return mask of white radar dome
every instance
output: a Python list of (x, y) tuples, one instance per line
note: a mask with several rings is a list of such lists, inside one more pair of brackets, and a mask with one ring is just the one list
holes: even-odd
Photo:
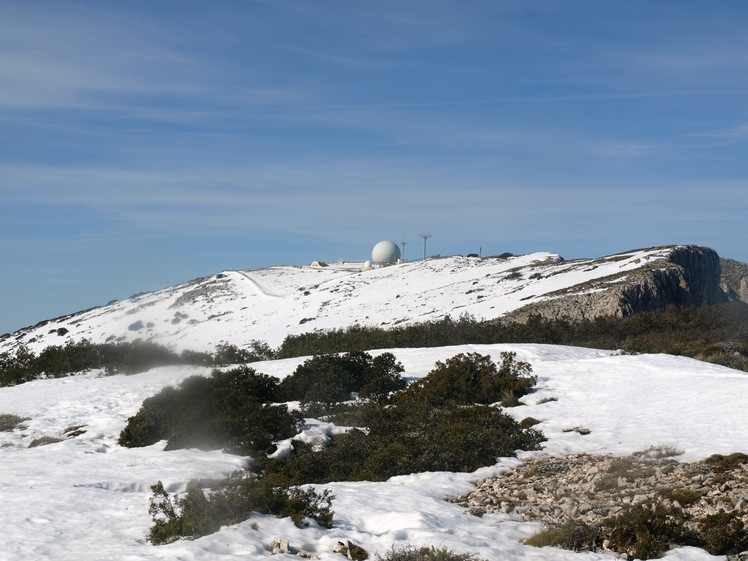
[(388, 240), (384, 240), (375, 245), (372, 251), (372, 261), (377, 264), (386, 263), (395, 263), (400, 257), (400, 250), (397, 244)]

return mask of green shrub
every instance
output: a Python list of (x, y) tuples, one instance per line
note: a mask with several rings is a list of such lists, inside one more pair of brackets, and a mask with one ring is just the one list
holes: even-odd
[(34, 367), (35, 355), (26, 346), (20, 345), (13, 354), (6, 352), (0, 354), (0, 387), (17, 385), (35, 379), (39, 374)]
[(744, 525), (741, 519), (737, 514), (721, 512), (717, 514), (707, 516), (699, 522), (699, 536), (703, 542), (705, 548), (711, 555), (722, 555), (733, 550), (741, 551), (748, 546), (748, 536), (745, 531)]
[[(320, 483), (345, 480), (386, 480), (391, 476), (426, 471), (472, 471), (482, 466), (494, 464), (498, 457), (513, 455), (517, 449), (536, 450), (543, 438), (539, 431), (521, 426), (499, 409), (474, 403), (492, 401), (500, 391), (526, 392), (535, 381), (529, 364), (515, 361), (515, 353), (503, 353), (501, 366), (497, 366), (489, 357), (478, 355), (458, 355), (444, 363), (439, 362), (423, 383), (396, 393), (390, 405), (373, 401), (350, 407), (332, 418), (336, 424), (366, 428), (332, 436), (326, 449), (318, 450), (297, 441), (290, 459), (260, 459), (257, 464), (265, 476), (286, 484)], [(341, 357), (321, 356), (308, 361), (293, 375), (298, 377), (286, 386), (286, 396), (303, 394), (314, 382), (311, 372), (321, 376), (336, 368), (344, 371), (343, 377), (352, 377), (351, 372), (364, 371), (366, 366), (342, 368), (349, 361), (365, 364), (369, 359), (365, 353), (352, 353)], [(381, 355), (387, 361), (377, 370), (390, 377), (401, 368), (391, 356)], [(448, 393), (452, 399), (444, 399), (442, 393)], [(299, 393), (291, 394), (290, 388)]]
[(599, 539), (597, 530), (580, 521), (571, 520), (565, 523), (556, 525), (550, 525), (534, 536), (524, 541), (524, 544), (535, 547), (559, 547), (576, 551), (594, 549), (595, 546)]
[(732, 470), (742, 464), (748, 463), (748, 455), (738, 452), (725, 456), (719, 454), (715, 454), (705, 459), (704, 463), (708, 465), (714, 466), (718, 473)]
[(367, 432), (355, 429), (347, 433), (334, 435), (325, 449), (314, 451), (311, 446), (295, 441), (291, 459), (260, 460), (259, 464), (265, 477), (278, 477), (277, 481), (289, 484), (318, 483), (347, 480), (386, 480), (391, 476), (426, 471), (473, 471), (479, 467), (494, 464), (498, 457), (514, 455), (517, 449), (537, 449), (543, 434), (533, 429), (523, 429), (518, 423), (498, 409), (485, 406), (459, 407), (452, 405), (436, 408), (424, 401), (413, 401), (390, 406), (370, 404), (361, 408), (361, 415), (352, 424), (368, 427)]
[(170, 496), (160, 482), (153, 486), (149, 510), (154, 522), (147, 539), (156, 545), (169, 543), (181, 538), (195, 538), (215, 532), (222, 526), (237, 523), (249, 518), (252, 512), (291, 518), (297, 526), (304, 524), (307, 519), (312, 519), (322, 526), (331, 528), (333, 513), (331, 509), (333, 497), (327, 489), (321, 494), (311, 489), (306, 490), (296, 487), (275, 487), (247, 472), (236, 472), (209, 490), (193, 488), (182, 497)]
[(437, 362), (435, 368), (425, 377), (414, 383), (397, 398), (401, 401), (424, 400), (435, 406), (442, 405), (451, 402), (464, 405), (498, 403), (513, 397), (517, 398), (527, 394), (537, 381), (537, 377), (531, 375), (532, 369), (529, 363), (516, 360), (516, 352), (501, 352), (501, 364), (496, 364), (489, 356), (475, 353), (459, 354), (443, 362)]
[(673, 445), (665, 444), (659, 444), (661, 445), (651, 446), (646, 449), (631, 454), (646, 461), (653, 460), (658, 460), (681, 455), (685, 452)]
[(21, 344), (14, 353), (0, 353), (0, 387), (14, 385), (37, 379), (43, 375), (47, 377), (63, 377), (79, 372), (94, 369), (104, 369), (109, 375), (118, 373), (131, 374), (145, 371), (155, 367), (176, 364), (186, 364), (203, 365), (212, 364), (213, 360), (211, 355), (187, 351), (179, 355), (164, 347), (150, 342), (114, 343), (94, 344), (86, 340), (70, 342), (63, 346), (55, 345), (48, 346), (37, 355)]
[(128, 447), (148, 446), (164, 439), (168, 440), (167, 449), (194, 447), (204, 449), (224, 448), (230, 451), (243, 454), (269, 451), (275, 441), (291, 437), (296, 434), (303, 419), (300, 414), (289, 412), (286, 406), (267, 403), (278, 399), (278, 384), (275, 378), (259, 373), (248, 367), (243, 366), (227, 371), (214, 371), (210, 377), (193, 376), (185, 379), (178, 388), (166, 387), (157, 394), (145, 400), (136, 415), (130, 417), (119, 438), (119, 444)]
[(369, 555), (367, 551), (363, 548), (353, 543), (348, 550), (347, 555), (351, 560), (356, 561), (364, 561), (368, 559)]
[(474, 554), (466, 553), (459, 554), (446, 548), (422, 547), (417, 547), (408, 545), (399, 547), (394, 546), (383, 556), (377, 555), (377, 561), (478, 561)]
[(240, 348), (235, 345), (223, 343), (216, 346), (213, 362), (216, 366), (221, 366), (254, 362), (276, 359), (276, 352), (265, 342), (257, 340), (253, 340), (248, 344), (248, 348)]
[(519, 423), (522, 428), (529, 428), (536, 425), (541, 423), (541, 421), (532, 417), (527, 417), (523, 419)]
[(657, 558), (673, 544), (689, 544), (693, 542), (693, 538), (689, 536), (684, 524), (685, 520), (682, 511), (662, 503), (642, 503), (626, 507), (622, 514), (603, 520), (602, 527), (609, 533), (610, 547), (616, 551), (625, 552), (637, 559), (648, 559)]
[(404, 388), (406, 384), (401, 375), (404, 369), (391, 353), (384, 353), (374, 358), (366, 352), (352, 352), (342, 355), (319, 355), (307, 360), (297, 368), (292, 375), (287, 377), (281, 382), (280, 387), (285, 399), (328, 404), (350, 400), (354, 392), (364, 397), (376, 400), (385, 400), (390, 393)]
[(670, 501), (675, 502), (684, 507), (695, 503), (701, 500), (702, 494), (696, 491), (689, 489), (676, 489), (669, 492), (666, 496)]

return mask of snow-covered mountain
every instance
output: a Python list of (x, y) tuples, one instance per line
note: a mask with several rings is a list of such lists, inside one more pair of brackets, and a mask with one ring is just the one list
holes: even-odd
[[(191, 376), (209, 374), (207, 367), (170, 366), (127, 377), (91, 371), (64, 378), (38, 380), (0, 389), (0, 413), (26, 419), (18, 428), (0, 432), (0, 561), (53, 560), (57, 561), (168, 560), (232, 561), (271, 558), (266, 546), (278, 536), (326, 561), (345, 559), (331, 550), (338, 540), (352, 540), (375, 556), (395, 546), (441, 546), (489, 560), (608, 560), (611, 554), (532, 548), (521, 543), (541, 527), (514, 514), (489, 513), (479, 518), (443, 498), (466, 494), (480, 480), (519, 466), (526, 457), (584, 452), (623, 455), (664, 443), (684, 452), (677, 458), (685, 462), (748, 449), (747, 373), (686, 358), (662, 355), (623, 356), (611, 351), (544, 345), (512, 344), (392, 350), (411, 380), (427, 375), (436, 362), (463, 352), (479, 352), (498, 360), (502, 351), (515, 351), (518, 359), (529, 362), (538, 378), (537, 391), (522, 398), (525, 405), (506, 410), (518, 419), (534, 417), (547, 438), (542, 450), (502, 459), (473, 473), (425, 473), (394, 477), (386, 482), (352, 482), (323, 485), (334, 492), (334, 528), (296, 527), (289, 520), (260, 515), (202, 538), (153, 547), (144, 540), (152, 521), (148, 513), (150, 486), (161, 480), (170, 494), (217, 480), (249, 461), (220, 451), (164, 450), (165, 442), (142, 448), (125, 449), (117, 444), (118, 434), (146, 398)], [(255, 338), (277, 346), (287, 334), (356, 324), (390, 326), (470, 313), (477, 318), (520, 316), (530, 307), (541, 313), (572, 306), (591, 314), (610, 306), (661, 305), (663, 297), (702, 300), (721, 297), (714, 289), (714, 253), (707, 249), (681, 246), (634, 251), (593, 260), (566, 261), (551, 253), (483, 259), (451, 257), (364, 271), (359, 264), (337, 264), (321, 268), (280, 266), (257, 270), (229, 271), (40, 324), (3, 337), (0, 352), (22, 343), (34, 350), (84, 338), (95, 342), (149, 339), (181, 349), (211, 350), (221, 341), (241, 345)], [(258, 371), (281, 378), (290, 375), (304, 357), (254, 364)], [(697, 548), (682, 547), (668, 552), (664, 559), (683, 561), (718, 559)], [(329, 424), (308, 418), (305, 430), (318, 439), (334, 430)], [(43, 438), (52, 444), (29, 448), (32, 441)], [(297, 559), (283, 553), (273, 559)]]
[(519, 256), (472, 258), (453, 256), (366, 270), (363, 263), (338, 263), (327, 266), (277, 266), (263, 269), (228, 271), (41, 323), (0, 338), (0, 353), (23, 343), (36, 352), (47, 346), (86, 339), (94, 343), (129, 341), (147, 339), (180, 350), (212, 350), (220, 343), (243, 345), (258, 339), (276, 347), (287, 335), (354, 325), (389, 327), (469, 314), (480, 320), (512, 315), (518, 318), (533, 312), (551, 316), (590, 317), (605, 314), (622, 314), (661, 307), (668, 303), (704, 304), (726, 298), (719, 286), (719, 257), (711, 249), (692, 246), (671, 246), (633, 251), (601, 258), (566, 261), (554, 253), (537, 253)]

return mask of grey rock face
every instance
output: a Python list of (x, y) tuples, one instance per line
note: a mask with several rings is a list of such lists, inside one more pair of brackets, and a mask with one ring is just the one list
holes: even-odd
[[(698, 306), (725, 302), (729, 298), (720, 285), (722, 280), (720, 258), (714, 250), (706, 247), (689, 245), (674, 248), (667, 257), (653, 262), (643, 263), (640, 269), (598, 279), (583, 286), (576, 286), (573, 291), (568, 290), (549, 295), (549, 299), (526, 306), (510, 314), (508, 318), (518, 321), (526, 321), (532, 314), (552, 319), (563, 318), (571, 320), (591, 319), (603, 316), (614, 316), (621, 317), (647, 311), (663, 309), (669, 305)], [(616, 255), (604, 259), (615, 259)]]
[(723, 258), (721, 261), (722, 274), (721, 283), (721, 288), (728, 296), (732, 300), (737, 300), (748, 303), (748, 264), (733, 260)]

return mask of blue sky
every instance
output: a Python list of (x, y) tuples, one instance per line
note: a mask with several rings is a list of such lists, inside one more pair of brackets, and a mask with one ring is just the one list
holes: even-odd
[(421, 232), (430, 231), (429, 254), (557, 252), (566, 258), (594, 257), (631, 249), (674, 243), (708, 244), (725, 257), (748, 262), (748, 5), (741, 1), (472, 0), (468, 1), (233, 0), (0, 1), (0, 316), (0, 334), (65, 314), (224, 270), (337, 259), (366, 259), (378, 240), (407, 238), (406, 257), (422, 256)]

